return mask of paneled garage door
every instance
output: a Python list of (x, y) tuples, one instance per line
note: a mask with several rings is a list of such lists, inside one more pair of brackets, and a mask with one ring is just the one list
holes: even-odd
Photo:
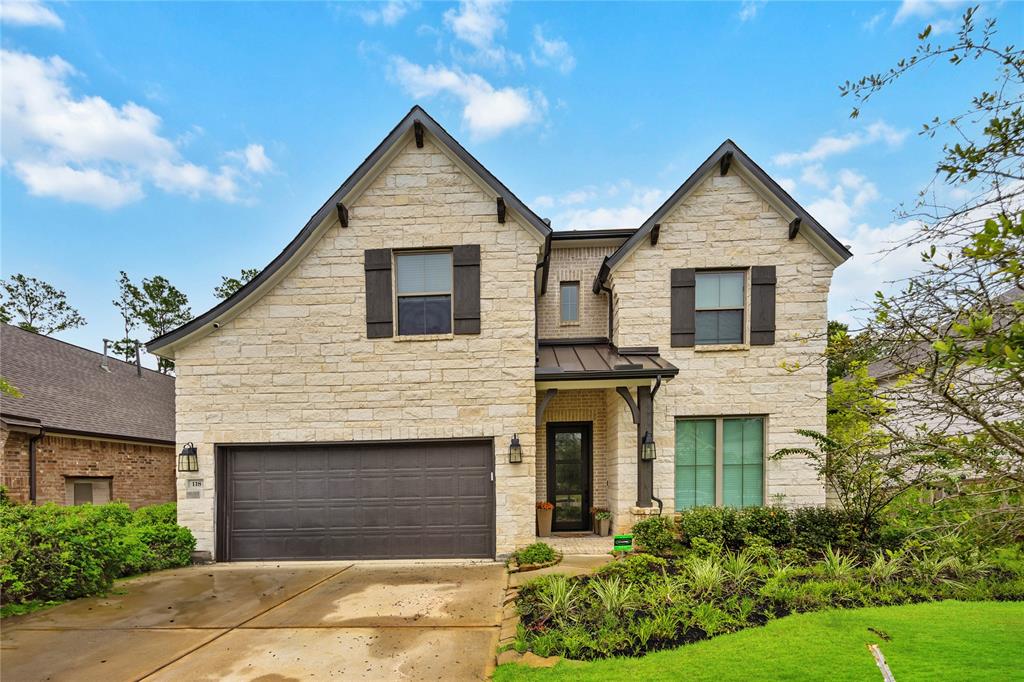
[(489, 441), (432, 441), (353, 445), (296, 445), (222, 448), (221, 455), (222, 476), (220, 556), (228, 560), (458, 558), (494, 557), (493, 444)]

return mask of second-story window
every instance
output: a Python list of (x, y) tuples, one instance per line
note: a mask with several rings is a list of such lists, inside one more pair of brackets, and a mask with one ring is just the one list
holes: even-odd
[(560, 318), (562, 323), (575, 323), (579, 321), (579, 282), (562, 282), (560, 285)]
[(434, 251), (435, 252), (400, 253), (395, 256), (398, 323), (398, 335), (448, 334), (452, 332), (452, 255), (450, 251)]
[(695, 343), (699, 345), (718, 344), (738, 344), (743, 342), (744, 312), (744, 273), (740, 271), (729, 272), (700, 272), (696, 274), (696, 282)]

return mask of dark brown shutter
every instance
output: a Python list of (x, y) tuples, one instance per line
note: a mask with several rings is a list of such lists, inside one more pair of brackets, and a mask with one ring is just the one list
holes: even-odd
[(695, 269), (691, 268), (671, 269), (671, 347), (694, 347), (695, 341)]
[(776, 287), (776, 266), (752, 266), (751, 271), (751, 300), (750, 345), (771, 345), (775, 343), (775, 309)]
[(365, 251), (366, 313), (367, 338), (385, 338), (393, 336), (392, 264), (391, 249), (370, 249)]
[(454, 272), (453, 293), (454, 334), (479, 334), (481, 329), (480, 320), (480, 245), (463, 245), (453, 247), (453, 268)]

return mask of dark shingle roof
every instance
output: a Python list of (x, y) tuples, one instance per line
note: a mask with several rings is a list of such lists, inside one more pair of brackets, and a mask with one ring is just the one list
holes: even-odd
[(0, 327), (0, 374), (20, 390), (23, 397), (0, 396), (0, 411), (3, 415), (38, 420), (46, 430), (171, 443), (175, 441), (174, 400), (174, 378), (145, 368), (139, 378), (135, 365), (112, 358), (107, 359), (108, 372), (101, 367), (102, 354), (2, 323)]

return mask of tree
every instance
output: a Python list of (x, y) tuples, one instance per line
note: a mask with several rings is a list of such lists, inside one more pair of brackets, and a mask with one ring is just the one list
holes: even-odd
[[(924, 271), (908, 278), (902, 290), (889, 296), (877, 293), (862, 335), (891, 365), (895, 379), (873, 389), (875, 396), (898, 406), (899, 418), (862, 411), (874, 431), (885, 435), (886, 445), (940, 471), (976, 477), (1018, 494), (1024, 489), (1024, 207), (1024, 52), (1012, 46), (996, 46), (997, 20), (989, 18), (980, 29), (975, 22), (977, 8), (969, 8), (951, 44), (943, 46), (930, 43), (931, 26), (920, 33), (918, 50), (891, 69), (841, 85), (841, 92), (863, 104), (913, 70), (945, 60), (953, 69), (969, 62), (992, 63), (996, 85), (977, 94), (961, 114), (932, 118), (920, 132), (933, 138), (946, 135), (934, 180), (920, 193), (912, 209), (900, 209), (899, 214), (918, 223), (916, 233), (894, 248), (921, 247)], [(938, 69), (928, 71), (940, 79)]]
[(48, 336), (52, 334), (85, 325), (86, 321), (77, 310), (68, 304), (66, 293), (44, 281), (21, 274), (15, 274), (1, 284), (8, 298), (3, 307), (3, 317), (9, 320), (16, 316), (21, 319), (16, 325), (22, 329)]
[[(144, 278), (139, 286), (132, 283), (126, 272), (122, 272), (119, 281), (121, 297), (113, 302), (125, 321), (125, 329), (124, 346), (115, 345), (119, 354), (127, 354), (129, 347), (134, 358), (134, 340), (130, 338), (131, 330), (141, 323), (152, 337), (160, 336), (188, 322), (192, 316), (186, 295), (171, 284), (165, 277), (158, 275), (151, 278)], [(173, 361), (158, 358), (158, 369), (165, 373), (174, 369)]]
[(878, 350), (868, 343), (866, 337), (849, 334), (849, 325), (835, 320), (829, 320), (827, 327), (827, 347), (826, 354), (828, 383), (830, 384), (837, 379), (846, 376), (858, 366), (872, 361), (876, 356)]
[(262, 270), (255, 268), (242, 268), (239, 278), (235, 278), (226, 276), (222, 276), (222, 283), (214, 288), (214, 294), (217, 298), (226, 299), (235, 293), (259, 274)]
[(123, 336), (114, 342), (112, 352), (116, 355), (123, 356), (126, 362), (134, 362), (136, 355), (136, 348), (141, 344), (141, 340), (132, 337), (132, 333), (139, 323), (140, 317), (141, 304), (143, 297), (141, 291), (131, 281), (126, 272), (122, 270), (118, 278), (119, 297), (112, 301), (122, 318), (123, 324)]

